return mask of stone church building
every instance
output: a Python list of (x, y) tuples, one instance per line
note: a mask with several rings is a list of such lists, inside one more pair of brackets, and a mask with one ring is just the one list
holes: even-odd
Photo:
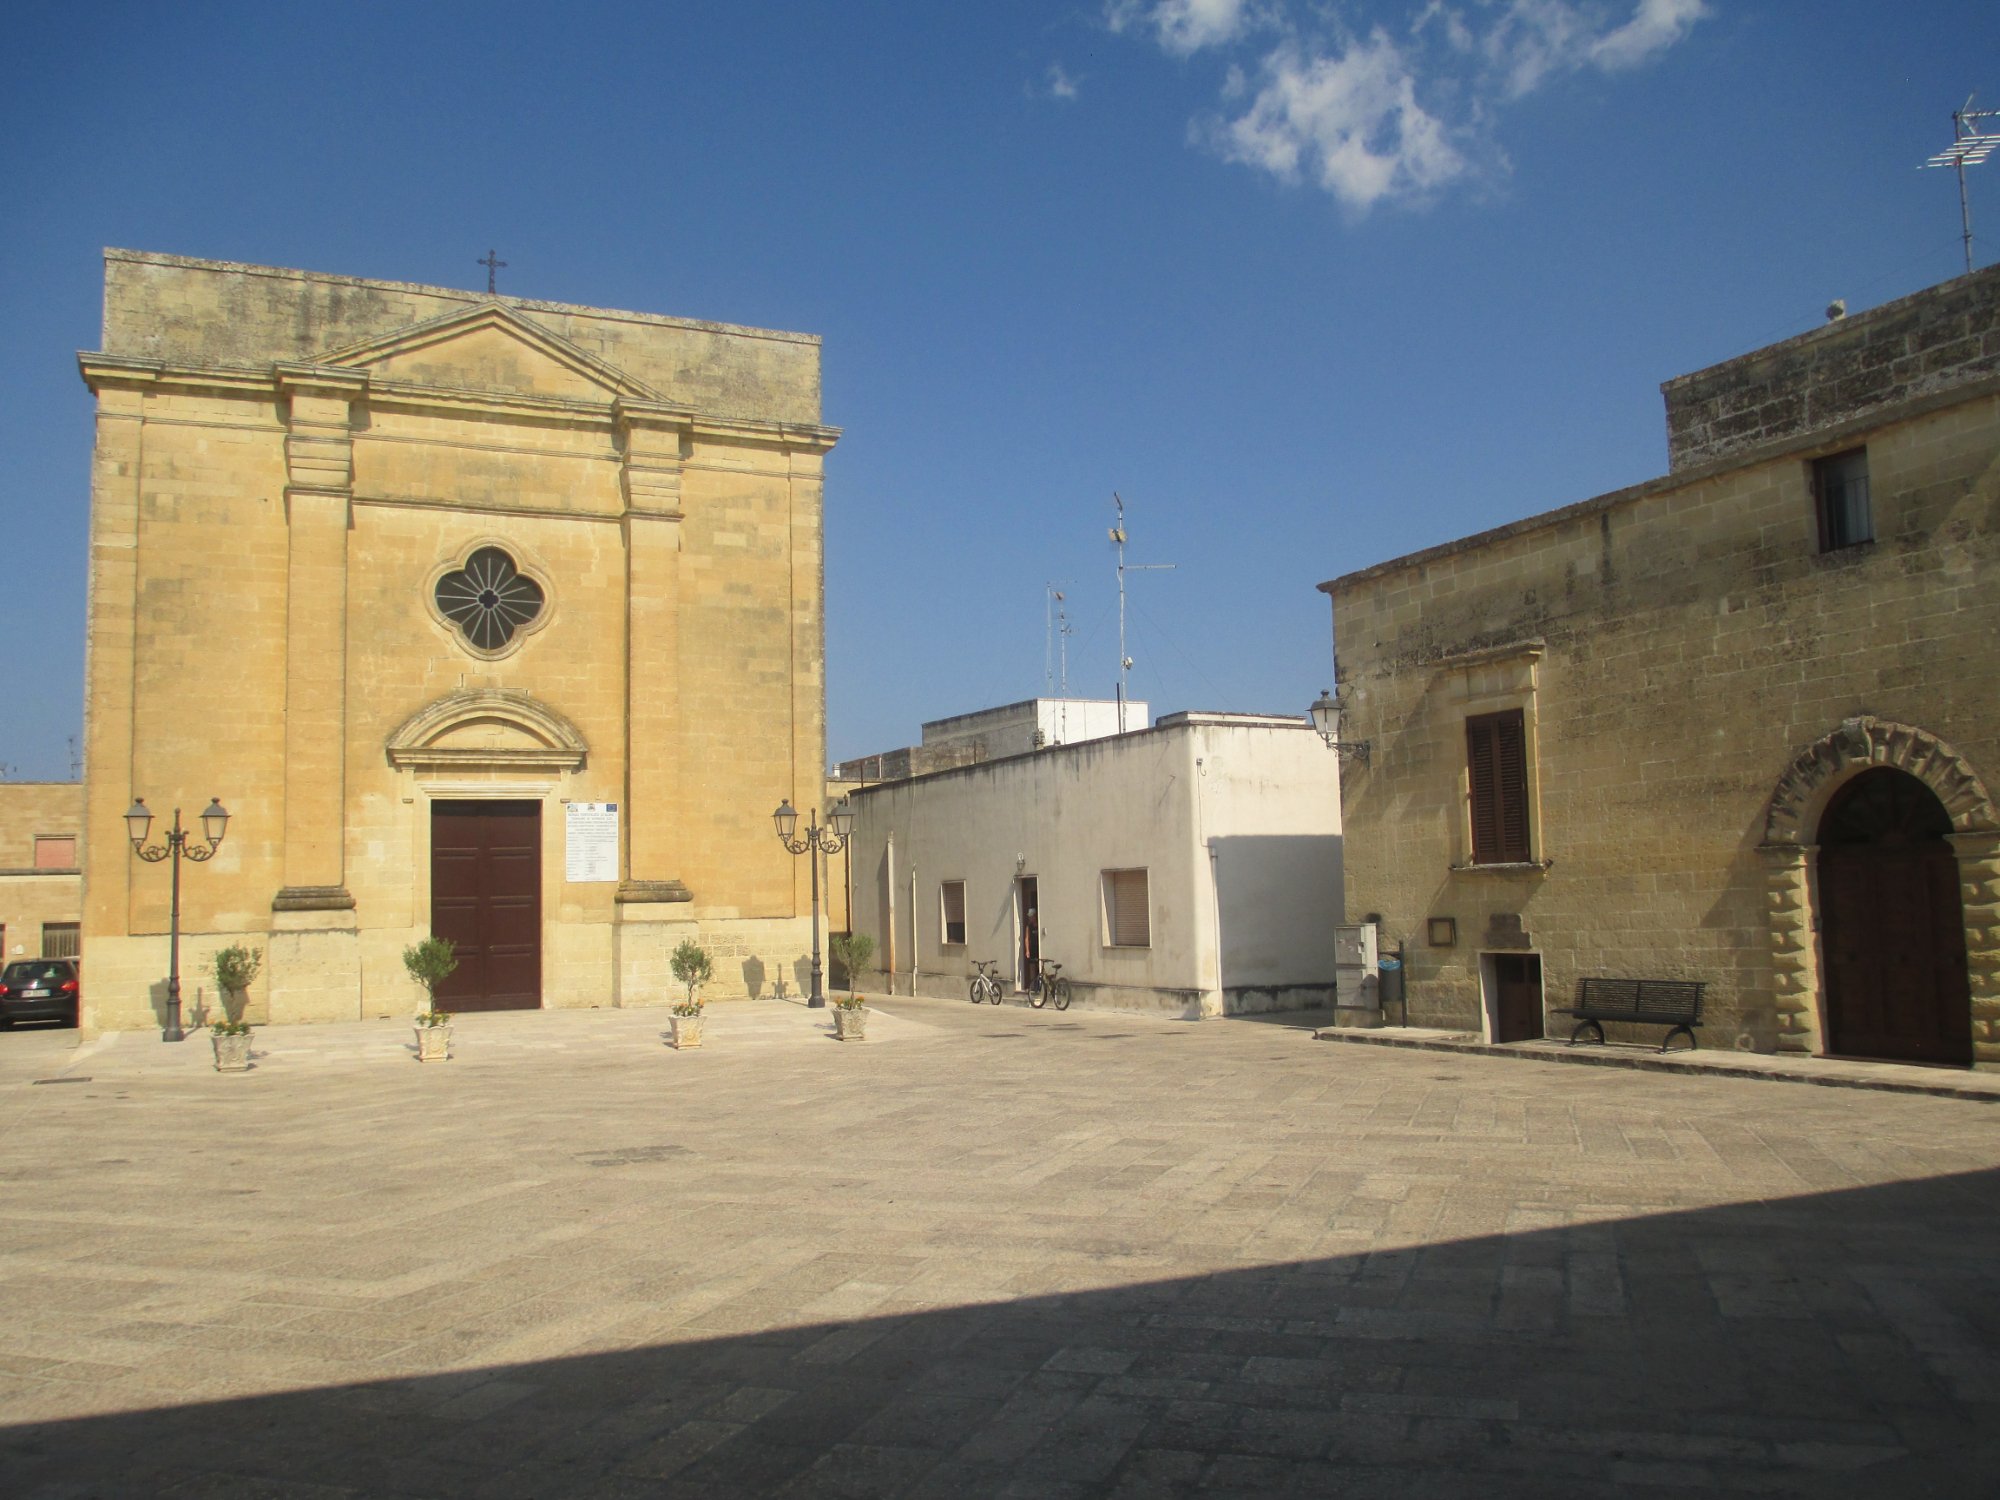
[(1473, 1031), (1499, 1042), (1570, 1033), (1569, 1007), (1582, 977), (1693, 980), (1707, 985), (1702, 1045), (1956, 1066), (2000, 1066), (2000, 267), (1990, 267), (1665, 384), (1670, 472), (1646, 482), (1328, 581), (1347, 735), (1373, 751), (1342, 771), (1348, 917), (1379, 917), (1386, 944), (1403, 944), (1409, 1023)]
[(713, 995), (795, 990), (808, 938), (806, 870), (773, 836), (774, 807), (818, 805), (824, 768), (822, 465), (838, 434), (820, 422), (820, 343), (812, 336), (281, 269), (108, 251), (102, 347), (79, 358), (97, 407), (92, 497), (85, 751), (85, 1025), (113, 1029), (157, 1026), (166, 990), (170, 869), (133, 857), (124, 816), (137, 797), (155, 814), (151, 840), (220, 799), (231, 819), (210, 860), (182, 865), (182, 989), (192, 1009), (208, 955), (233, 940), (266, 950), (249, 1016), (278, 1023), (405, 1014), (421, 997), (400, 964), (403, 948), (432, 931), (456, 940), (463, 964), (439, 995), (448, 1010), (660, 1004), (672, 948), (694, 935), (717, 957)]

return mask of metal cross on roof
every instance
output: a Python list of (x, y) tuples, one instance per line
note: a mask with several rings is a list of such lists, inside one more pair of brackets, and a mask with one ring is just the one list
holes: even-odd
[(488, 294), (496, 294), (496, 275), (497, 269), (506, 267), (509, 263), (497, 259), (497, 251), (489, 247), (488, 256), (475, 262), (488, 268)]

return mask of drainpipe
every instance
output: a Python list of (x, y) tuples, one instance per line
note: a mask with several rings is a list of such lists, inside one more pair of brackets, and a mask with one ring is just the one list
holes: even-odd
[(910, 996), (915, 997), (918, 992), (918, 959), (919, 951), (917, 925), (918, 920), (917, 889), (917, 870), (913, 864), (909, 871), (910, 891), (910, 917), (912, 926), (910, 952)]

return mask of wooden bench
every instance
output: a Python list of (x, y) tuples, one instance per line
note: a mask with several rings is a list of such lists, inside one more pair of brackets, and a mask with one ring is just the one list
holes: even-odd
[(1585, 977), (1579, 980), (1576, 1002), (1566, 1013), (1577, 1019), (1569, 1045), (1576, 1045), (1587, 1028), (1595, 1031), (1597, 1044), (1605, 1043), (1603, 1022), (1664, 1025), (1669, 1028), (1659, 1050), (1665, 1054), (1675, 1033), (1685, 1033), (1691, 1051), (1697, 1046), (1694, 1030), (1699, 1024), (1705, 982), (1674, 980)]

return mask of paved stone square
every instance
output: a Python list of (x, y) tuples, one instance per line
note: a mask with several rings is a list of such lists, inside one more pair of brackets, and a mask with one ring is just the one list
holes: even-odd
[(21, 1031), (0, 1037), (0, 1495), (228, 1497), (1221, 1496), (1965, 1495), (1991, 1493), (2000, 1464), (2000, 1103), (1324, 1043), (1285, 1019), (1194, 1023), (900, 998), (879, 1004), (867, 1043), (834, 1043), (825, 1014), (774, 1001), (716, 1006), (700, 1052), (663, 1047), (663, 1012), (607, 1011), (461, 1017), (453, 1063), (416, 1065), (405, 1026), (377, 1023), (261, 1030), (251, 1074), (213, 1073), (206, 1043)]

